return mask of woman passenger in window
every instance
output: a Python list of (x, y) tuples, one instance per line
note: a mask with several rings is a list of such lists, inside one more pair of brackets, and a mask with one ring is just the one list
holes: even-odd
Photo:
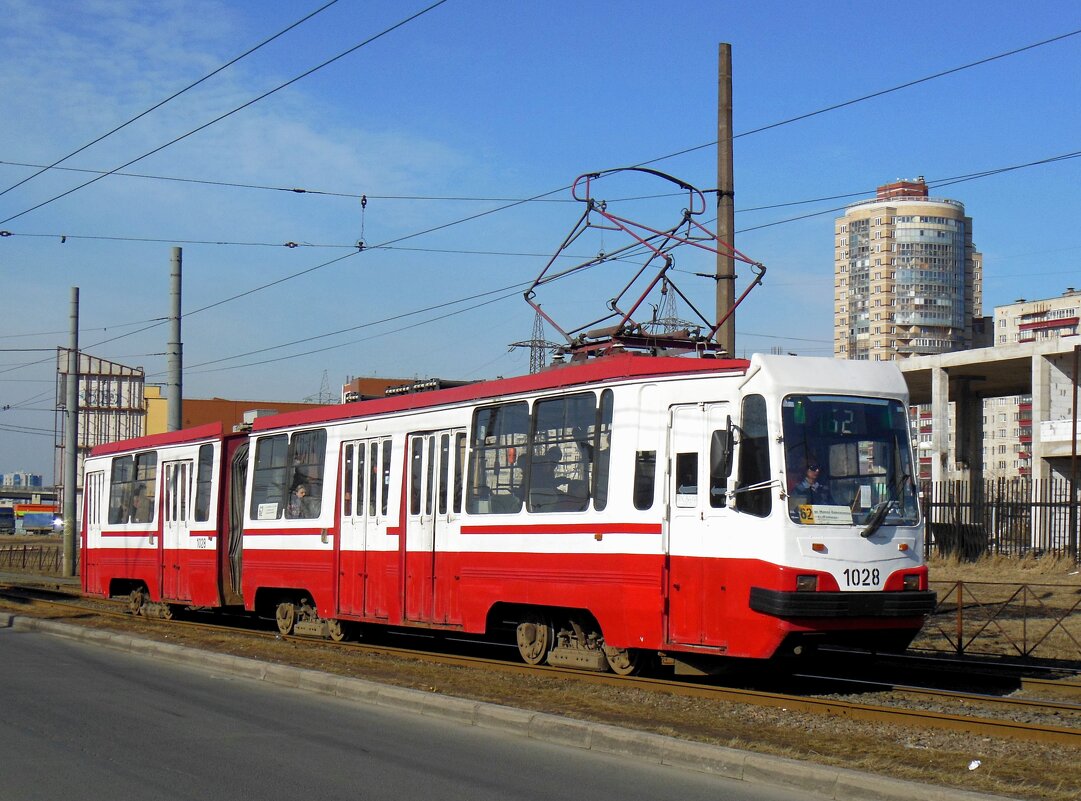
[(302, 483), (296, 485), (291, 493), (287, 508), (287, 518), (294, 519), (310, 519), (319, 516), (319, 499), (308, 496), (308, 486)]

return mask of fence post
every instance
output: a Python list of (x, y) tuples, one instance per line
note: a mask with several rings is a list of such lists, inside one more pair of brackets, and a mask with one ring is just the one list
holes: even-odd
[(963, 638), (963, 604), (964, 588), (963, 581), (957, 581), (957, 588), (956, 636), (956, 648), (958, 656), (963, 656), (964, 649)]

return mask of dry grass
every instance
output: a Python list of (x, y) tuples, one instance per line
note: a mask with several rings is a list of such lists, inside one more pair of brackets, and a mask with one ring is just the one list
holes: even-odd
[(934, 558), (929, 561), (931, 588), (939, 593), (939, 612), (930, 619), (913, 646), (920, 649), (955, 652), (960, 648), (967, 655), (1022, 657), (1069, 662), (1081, 662), (1081, 571), (1072, 559), (1057, 557), (1020, 557), (988, 556), (974, 562), (964, 562), (951, 558)]
[(953, 557), (931, 557), (927, 562), (932, 582), (992, 582), (1022, 584), (1063, 584), (1081, 587), (1081, 567), (1073, 559), (1056, 556), (1045, 556), (1037, 557), (1030, 554), (1020, 557), (989, 555), (974, 562), (966, 562)]

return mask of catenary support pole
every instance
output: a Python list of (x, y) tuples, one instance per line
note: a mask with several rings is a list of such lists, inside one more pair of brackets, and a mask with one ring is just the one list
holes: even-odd
[[(719, 47), (717, 169), (717, 235), (720, 243), (734, 246), (734, 183), (733, 160), (732, 105), (732, 73), (731, 44), (721, 43)], [(718, 250), (716, 269), (716, 319), (720, 320), (733, 305), (735, 297), (735, 273), (734, 260), (722, 245)], [(732, 314), (718, 330), (716, 336), (718, 345), (731, 357), (735, 357), (735, 314)]]
[(182, 248), (173, 246), (171, 259), (170, 306), (170, 340), (167, 347), (168, 396), (167, 403), (167, 431), (176, 431), (182, 429), (182, 376), (183, 368), (181, 330), (182, 264)]
[(1070, 529), (1069, 542), (1070, 551), (1076, 561), (1081, 560), (1078, 548), (1078, 504), (1077, 495), (1078, 463), (1078, 422), (1079, 410), (1078, 406), (1079, 390), (1079, 367), (1081, 367), (1081, 345), (1075, 345), (1073, 351), (1073, 392), (1070, 471), (1069, 493), (1070, 501), (1069, 525)]
[(76, 575), (77, 490), (78, 478), (79, 374), (80, 361), (79, 348), (79, 287), (71, 287), (70, 327), (67, 378), (65, 388), (65, 426), (63, 472), (63, 575), (70, 578)]

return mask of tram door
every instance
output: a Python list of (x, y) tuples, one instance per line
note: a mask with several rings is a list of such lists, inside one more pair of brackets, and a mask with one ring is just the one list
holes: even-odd
[(668, 531), (666, 550), (668, 562), (668, 605), (667, 638), (672, 643), (724, 646), (727, 639), (723, 624), (726, 609), (722, 560), (718, 559), (731, 535), (725, 525), (732, 516), (725, 503), (726, 478), (719, 458), (720, 436), (726, 430), (729, 407), (727, 403), (699, 403), (670, 407), (667, 489)]
[(84, 477), (83, 496), (84, 494), (83, 527), (79, 562), (85, 578), (85, 587), (98, 587), (99, 566), (96, 552), (92, 551), (101, 547), (101, 529), (103, 513), (106, 501), (106, 484), (104, 471), (88, 472)]
[(406, 620), (447, 624), (461, 623), (461, 617), (454, 560), (458, 551), (452, 550), (461, 512), (465, 432), (457, 429), (408, 436), (409, 483), (407, 501), (406, 535), (404, 539), (405, 558), (404, 605)]
[[(104, 506), (105, 478), (104, 470), (87, 473), (84, 477), (84, 508), (83, 515), (87, 540), (94, 542), (97, 548), (100, 541), (102, 511)], [(82, 544), (84, 549), (88, 546), (85, 539)]]
[(340, 613), (382, 618), (388, 617), (387, 603), (392, 592), (397, 590), (396, 550), (391, 550), (391, 541), (387, 529), (391, 443), (389, 438), (359, 440), (344, 444), (341, 462), (342, 501), (340, 535), (337, 540), (339, 580), (339, 609)]
[(162, 599), (177, 600), (190, 600), (190, 589), (182, 568), (183, 550), (189, 542), (189, 530), (191, 518), (191, 490), (193, 467), (193, 460), (164, 462), (163, 467), (164, 482), (161, 508), (162, 522), (162, 534), (159, 540), (159, 562), (161, 566)]

